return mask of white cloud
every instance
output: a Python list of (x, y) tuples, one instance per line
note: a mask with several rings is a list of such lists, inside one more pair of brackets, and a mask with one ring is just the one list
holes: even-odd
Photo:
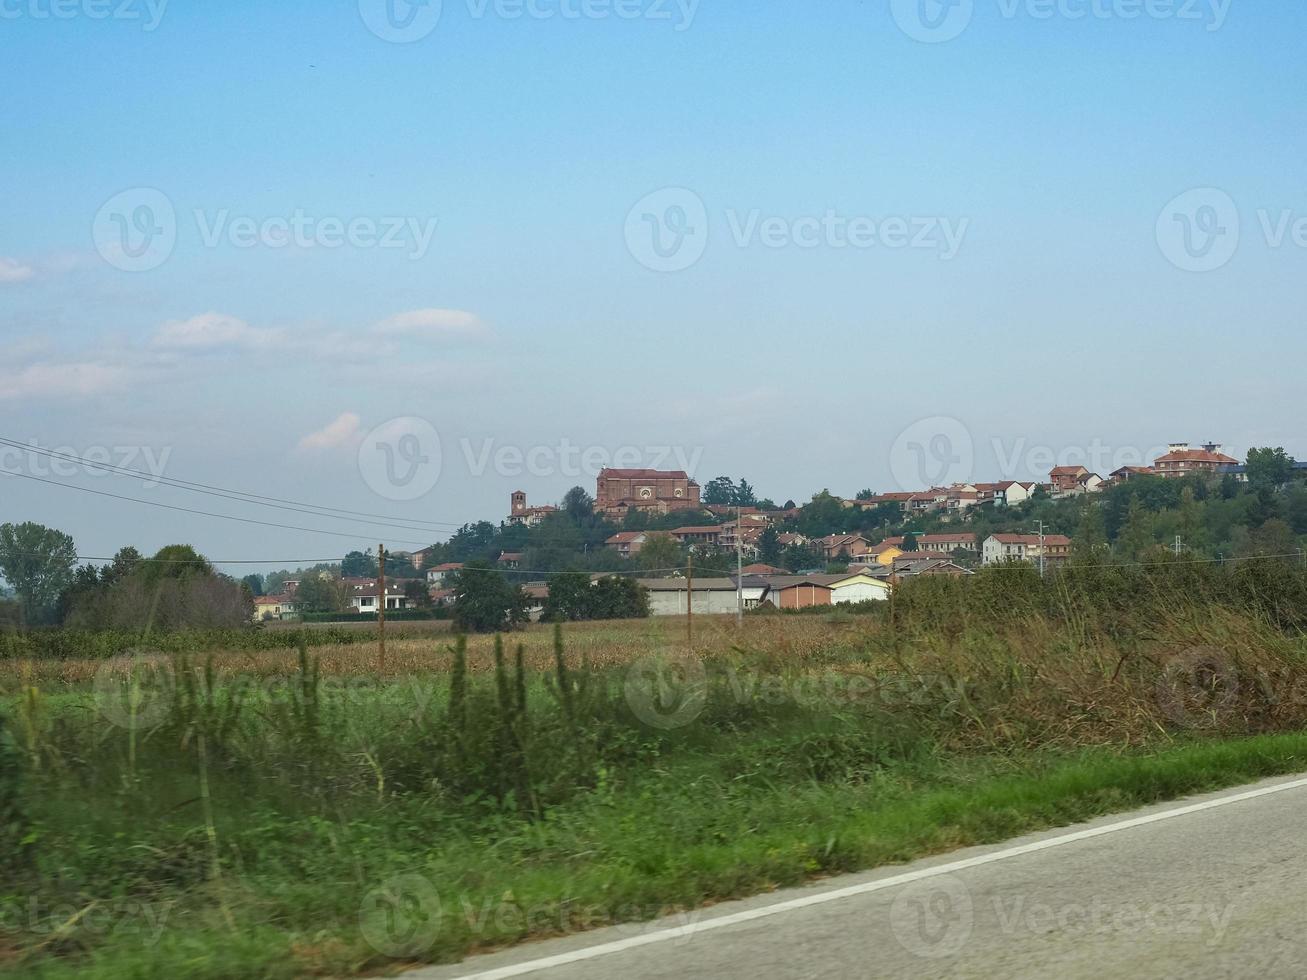
[(156, 333), (152, 344), (157, 348), (177, 350), (214, 350), (224, 348), (266, 348), (278, 344), (283, 338), (279, 331), (253, 327), (239, 318), (215, 312), (209, 312), (183, 320), (166, 322)]
[(24, 264), (15, 259), (0, 256), (0, 284), (9, 284), (25, 282), (32, 279), (35, 274), (32, 267)]
[(0, 400), (13, 399), (32, 399), (94, 396), (126, 386), (131, 373), (123, 366), (92, 362), (69, 362), (65, 363), (41, 362), (17, 369), (0, 371)]
[(473, 338), (483, 335), (486, 330), (484, 323), (474, 314), (464, 311), (448, 309), (427, 308), (400, 313), (379, 322), (373, 328), (374, 332), (384, 335), (404, 335), (426, 340), (456, 340)]
[(304, 436), (298, 444), (298, 449), (305, 451), (325, 451), (348, 446), (358, 441), (361, 434), (361, 417), (353, 412), (345, 412), (322, 429)]

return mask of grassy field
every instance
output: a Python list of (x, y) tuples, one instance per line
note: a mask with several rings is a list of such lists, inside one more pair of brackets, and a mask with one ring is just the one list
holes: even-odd
[(0, 971), (50, 977), (276, 977), (378, 974), (521, 940), (679, 911), (689, 916), (719, 900), (1052, 825), (1268, 774), (1307, 769), (1302, 636), (1218, 606), (1181, 606), (1142, 625), (1038, 614), (957, 629), (924, 618), (891, 630), (882, 616), (759, 617), (697, 621), (692, 654), (682, 620), (575, 624), (557, 639), (549, 627), (462, 643), (430, 629), (395, 632), (382, 665), (376, 643), (129, 657), (0, 660), (0, 704), (6, 730), (0, 762)]

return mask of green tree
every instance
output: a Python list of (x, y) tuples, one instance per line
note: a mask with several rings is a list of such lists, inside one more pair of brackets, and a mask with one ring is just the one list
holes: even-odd
[(782, 550), (779, 540), (779, 535), (774, 527), (769, 526), (763, 530), (758, 539), (758, 557), (760, 562), (775, 566), (781, 564)]
[(1295, 461), (1280, 447), (1275, 448), (1263, 447), (1250, 450), (1247, 457), (1246, 466), (1248, 483), (1253, 490), (1265, 489), (1276, 490), (1289, 482), (1292, 477)]
[(148, 561), (138, 566), (139, 573), (147, 585), (154, 585), (165, 579), (185, 579), (193, 576), (210, 577), (214, 574), (213, 566), (191, 546), (178, 544), (167, 546), (161, 549)]
[(1288, 499), (1286, 509), (1288, 521), (1296, 534), (1307, 534), (1307, 488), (1298, 487), (1293, 490)]
[(1290, 525), (1281, 519), (1274, 518), (1267, 521), (1251, 533), (1243, 556), (1271, 556), (1288, 559), (1296, 557), (1298, 550), (1298, 541)]
[(850, 519), (849, 515), (840, 499), (832, 495), (827, 488), (814, 495), (811, 501), (803, 507), (796, 523), (800, 532), (810, 538), (817, 538), (842, 530)]
[(609, 576), (599, 580), (592, 588), (591, 599), (591, 617), (595, 619), (621, 619), (646, 618), (650, 614), (647, 590), (632, 578), (619, 576)]
[(736, 503), (737, 497), (737, 491), (734, 481), (728, 476), (718, 476), (708, 482), (703, 489), (702, 502), (707, 505), (731, 505)]
[(1153, 520), (1138, 496), (1131, 496), (1127, 511), (1126, 520), (1117, 541), (1117, 553), (1123, 559), (1128, 561), (1140, 559), (1154, 544)]
[(549, 594), (544, 605), (543, 618), (551, 622), (578, 621), (591, 618), (592, 604), (591, 593), (592, 589), (590, 576), (583, 572), (562, 572), (550, 577), (548, 581)]
[(407, 607), (422, 610), (430, 609), (432, 605), (430, 591), (425, 582), (415, 579), (405, 581), (404, 590), (405, 603)]
[(746, 480), (742, 478), (737, 486), (734, 499), (732, 503), (740, 507), (749, 507), (756, 506), (757, 502), (756, 494), (753, 488)]
[(782, 554), (781, 566), (793, 572), (823, 567), (824, 558), (812, 548), (806, 545), (792, 544), (785, 548)]
[(1096, 502), (1087, 500), (1074, 540), (1075, 560), (1091, 564), (1108, 549), (1106, 527), (1102, 511)]
[(903, 541), (901, 547), (904, 552), (915, 552), (919, 550), (919, 545), (917, 537), (912, 531), (908, 531), (903, 537)]
[(25, 620), (30, 623), (47, 623), (56, 612), (60, 595), (73, 584), (77, 555), (73, 539), (62, 532), (29, 521), (20, 525), (6, 524), (0, 527), (0, 574), (16, 592)]
[(594, 500), (583, 487), (577, 486), (569, 490), (564, 496), (562, 503), (562, 511), (578, 524), (586, 523), (595, 517), (594, 510)]
[(349, 599), (344, 583), (334, 576), (314, 573), (303, 576), (295, 595), (301, 613), (316, 614), (338, 613), (346, 611), (349, 607)]
[(76, 605), (96, 595), (104, 585), (99, 568), (91, 564), (84, 564), (75, 570), (72, 583), (59, 597), (57, 619), (60, 622), (65, 622)]
[(250, 591), (251, 596), (258, 597), (264, 595), (263, 580), (263, 576), (256, 574), (251, 574), (243, 577), (242, 582)]
[(448, 580), (455, 596), (453, 612), (456, 628), (470, 632), (495, 632), (515, 627), (527, 620), (528, 599), (520, 587), (509, 582), (503, 574), (484, 561), (467, 562), (463, 569), (451, 574)]
[(143, 558), (139, 550), (131, 546), (125, 546), (116, 553), (111, 563), (104, 568), (101, 575), (101, 582), (107, 586), (128, 576), (138, 569)]
[(658, 570), (664, 574), (669, 570), (679, 568), (686, 564), (681, 545), (668, 533), (650, 533), (639, 551), (638, 559), (640, 567), (646, 570)]
[(378, 564), (370, 549), (366, 552), (352, 551), (346, 555), (341, 564), (341, 576), (347, 578), (375, 578), (378, 574)]

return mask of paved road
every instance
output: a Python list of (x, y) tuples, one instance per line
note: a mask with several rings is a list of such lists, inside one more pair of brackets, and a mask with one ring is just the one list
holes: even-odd
[(405, 975), (411, 980), (526, 976), (543, 980), (679, 980), (683, 978), (970, 977), (1071, 977), (1298, 978), (1307, 976), (1307, 778), (1292, 777), (1146, 809), (1060, 830), (718, 906), (684, 918), (599, 930)]

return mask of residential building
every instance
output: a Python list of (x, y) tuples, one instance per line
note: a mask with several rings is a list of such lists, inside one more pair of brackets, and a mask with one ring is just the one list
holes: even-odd
[[(359, 614), (378, 613), (380, 606), (380, 592), (378, 580), (365, 578), (346, 578), (342, 580), (346, 588), (352, 610)], [(407, 608), (405, 585), (401, 580), (398, 584), (388, 579), (386, 585), (385, 606), (386, 610)]]
[(1003, 506), (1014, 506), (1031, 499), (1040, 485), (1032, 482), (1005, 481), (1001, 486), (994, 501)]
[(1222, 452), (1223, 447), (1212, 442), (1194, 450), (1186, 443), (1173, 443), (1166, 454), (1153, 461), (1152, 470), (1158, 475), (1169, 478), (1179, 478), (1193, 474), (1202, 474), (1213, 475), (1221, 473), (1225, 467), (1240, 465), (1238, 460)]
[(978, 556), (980, 551), (975, 532), (952, 532), (918, 535), (916, 540), (920, 550), (950, 553), (956, 550), (962, 550)]
[(950, 515), (962, 514), (971, 508), (979, 505), (981, 500), (979, 491), (973, 487), (949, 488), (944, 504), (944, 510)]
[(497, 563), (500, 568), (506, 570), (516, 570), (520, 568), (524, 556), (522, 553), (502, 552), (498, 558)]
[(1054, 498), (1062, 498), (1096, 492), (1101, 488), (1104, 482), (1100, 476), (1090, 472), (1083, 466), (1057, 466), (1050, 471), (1050, 481), (1051, 493)]
[(274, 620), (279, 620), (293, 618), (298, 614), (298, 606), (292, 594), (282, 593), (277, 595), (254, 597), (254, 612), (253, 619), (256, 623)]
[(1156, 475), (1152, 467), (1138, 466), (1123, 466), (1112, 472), (1109, 476), (1109, 483), (1121, 483), (1126, 481), (1131, 478), (1138, 476), (1149, 476)]
[(427, 570), (427, 581), (429, 586), (438, 587), (443, 586), (450, 573), (458, 571), (464, 567), (462, 563), (444, 563)]
[(699, 509), (701, 505), (701, 487), (683, 471), (662, 471), (647, 469), (618, 469), (606, 468), (598, 474), (594, 504), (596, 512), (619, 517), (631, 508), (662, 514), (674, 511)]
[(763, 576), (778, 575), (785, 575), (789, 574), (787, 570), (770, 565), (761, 563), (747, 565), (742, 569), (743, 575), (759, 575)]
[(887, 492), (889, 493), (876, 494), (871, 497), (860, 500), (853, 501), (852, 504), (864, 510), (869, 510), (884, 504), (890, 503), (898, 505), (901, 509), (906, 510), (908, 502), (915, 494), (911, 492)]
[(527, 600), (526, 611), (529, 621), (538, 623), (544, 612), (544, 607), (549, 595), (548, 583), (542, 582), (530, 582), (522, 585), (521, 589)]
[(921, 514), (944, 509), (947, 505), (950, 491), (946, 488), (933, 488), (926, 491), (921, 491), (911, 494), (904, 505), (904, 512), (910, 514)]
[(860, 558), (868, 554), (871, 547), (868, 541), (860, 535), (854, 534), (834, 534), (820, 539), (815, 542), (827, 561), (834, 561), (841, 558)]
[(904, 541), (904, 536), (893, 536), (870, 548), (864, 558), (874, 559), (878, 563), (885, 566), (891, 565), (897, 556), (903, 554), (902, 545)]
[(648, 533), (641, 531), (618, 532), (606, 540), (606, 546), (616, 551), (620, 556), (628, 559), (638, 555), (643, 545), (648, 540)]
[(718, 544), (722, 529), (719, 524), (678, 528), (670, 532), (671, 536), (682, 544), (702, 544), (715, 546)]
[(931, 558), (904, 562), (895, 566), (895, 576), (900, 579), (926, 575), (945, 575), (957, 577), (974, 574), (969, 570), (948, 559)]
[(1056, 534), (1045, 535), (1041, 545), (1041, 537), (1036, 534), (995, 534), (986, 539), (983, 546), (983, 565), (989, 565), (1012, 561), (1027, 561), (1037, 564), (1042, 556), (1047, 562), (1059, 562), (1067, 560), (1070, 556), (1072, 542), (1067, 536)]
[[(433, 549), (427, 548), (412, 553), (408, 555), (410, 561), (415, 569), (419, 571), (423, 569), (427, 562)], [(391, 557), (399, 556), (399, 552), (390, 553)]]
[(917, 550), (919, 551), (903, 552), (894, 559), (892, 565), (896, 570), (903, 564), (913, 562), (932, 560), (939, 560), (952, 561), (952, 555), (944, 552)]

